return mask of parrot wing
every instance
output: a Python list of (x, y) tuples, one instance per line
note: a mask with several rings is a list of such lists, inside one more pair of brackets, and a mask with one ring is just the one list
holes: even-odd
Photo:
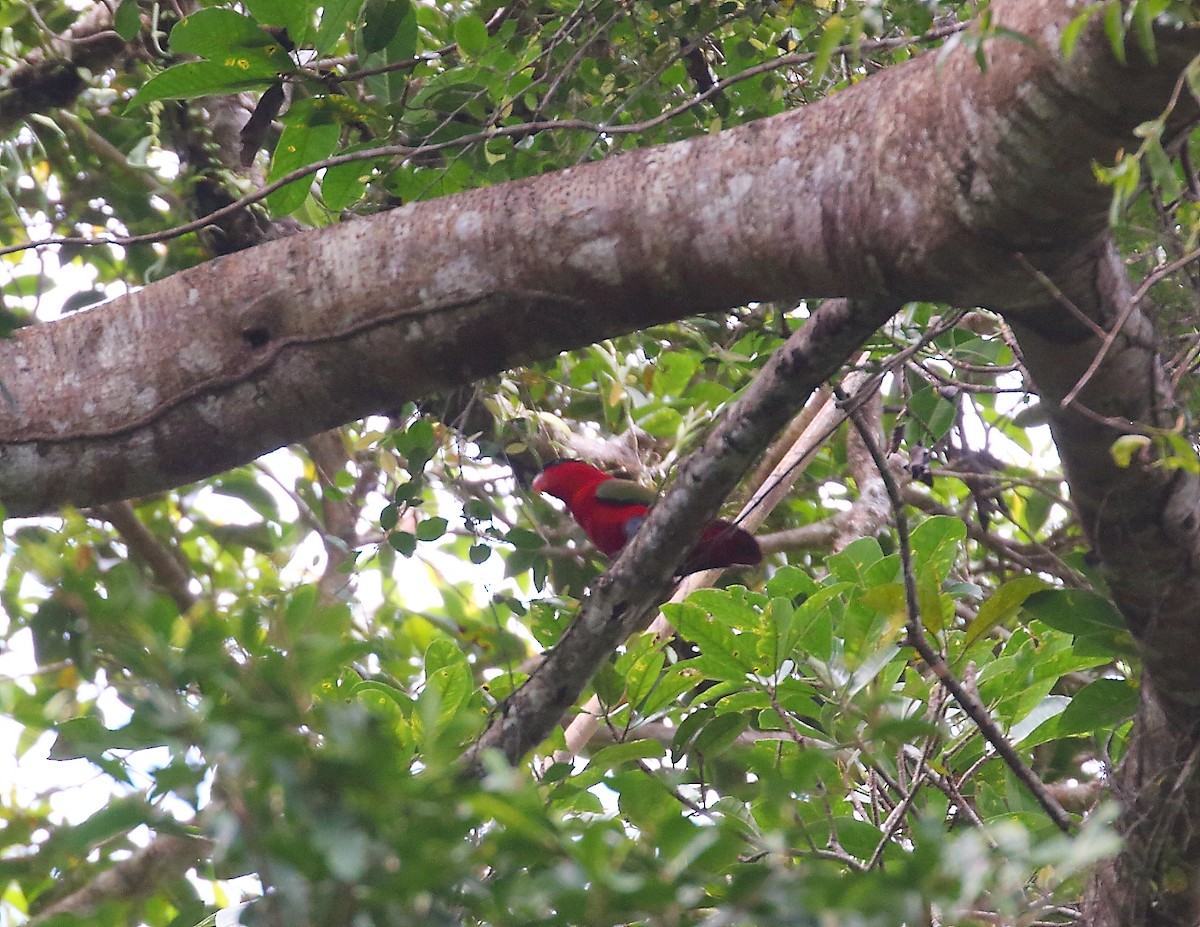
[(601, 483), (596, 487), (595, 497), (598, 502), (607, 505), (642, 505), (649, 506), (656, 500), (657, 493), (630, 480), (612, 478)]

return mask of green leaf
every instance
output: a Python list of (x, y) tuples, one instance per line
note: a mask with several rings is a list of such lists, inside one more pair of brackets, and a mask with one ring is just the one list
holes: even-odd
[(653, 384), (655, 392), (662, 396), (675, 397), (682, 394), (699, 366), (696, 355), (690, 352), (669, 351), (660, 355), (655, 364)]
[(402, 23), (407, 17), (414, 16), (410, 0), (368, 0), (363, 7), (360, 34), (363, 48), (368, 54), (381, 51), (387, 47), (395, 37)]
[(468, 705), (474, 692), (474, 684), (466, 657), (452, 641), (440, 637), (431, 643), (425, 654), (425, 668), (426, 684), (416, 702), (427, 727), (425, 733), (427, 738), (434, 738), (452, 722), (458, 713)]
[(695, 604), (689, 603), (663, 605), (663, 611), (683, 636), (696, 644), (702, 652), (702, 659), (696, 664), (715, 678), (745, 682), (750, 666), (743, 661), (737, 641), (731, 631), (722, 624), (713, 620), (705, 610)]
[(543, 538), (534, 531), (517, 526), (504, 533), (504, 539), (519, 549), (530, 550), (541, 550), (545, 545)]
[[(274, 180), (286, 175), (292, 171), (328, 157), (336, 148), (342, 128), (334, 122), (310, 126), (286, 126), (278, 141), (272, 158), (269, 179)], [(287, 215), (299, 207), (307, 197), (312, 185), (312, 176), (306, 176), (289, 183), (268, 195), (267, 202), (275, 216)]]
[(480, 17), (474, 14), (467, 14), (454, 22), (453, 29), (454, 39), (464, 57), (472, 58), (477, 57), (485, 51), (490, 41), (486, 25)]
[(169, 68), (151, 78), (139, 89), (130, 102), (130, 107), (166, 99), (186, 100), (208, 95), (219, 95), (264, 88), (276, 81), (278, 69), (268, 61), (247, 55), (228, 64), (206, 61), (189, 62)]
[(1122, 617), (1110, 600), (1094, 592), (1078, 589), (1050, 589), (1030, 595), (1023, 604), (1028, 613), (1051, 627), (1077, 636), (1093, 634), (1118, 634), (1126, 631)]
[(824, 77), (829, 65), (833, 51), (841, 44), (843, 38), (850, 29), (850, 23), (844, 18), (837, 14), (833, 14), (825, 21), (817, 48), (813, 66), (814, 79), (819, 80)]
[(1065, 58), (1071, 58), (1082, 31), (1101, 8), (1100, 6), (1094, 6), (1072, 19), (1064, 30), (1059, 44)]
[(393, 502), (384, 507), (380, 514), (380, 526), (383, 531), (390, 532), (395, 528), (398, 522), (398, 508)]
[(616, 744), (600, 749), (589, 759), (587, 768), (578, 776), (573, 777), (572, 781), (587, 787), (600, 781), (607, 772), (622, 765), (639, 760), (662, 758), (664, 753), (662, 745), (653, 740), (641, 739)]
[(419, 501), (424, 487), (422, 481), (416, 480), (411, 480), (400, 483), (393, 492), (393, 499), (397, 505), (405, 504), (414, 505), (420, 504)]
[[(321, 181), (321, 196), (326, 208), (335, 211), (344, 210), (362, 198), (373, 171), (372, 161), (356, 161), (333, 166), (326, 170)], [(350, 153), (348, 149), (338, 154)]]
[(373, 704), (383, 701), (393, 705), (406, 715), (410, 714), (415, 704), (414, 700), (401, 690), (392, 685), (376, 680), (369, 679), (360, 681), (354, 685), (350, 693), (351, 698), (361, 698), (369, 701)]
[(416, 549), (417, 539), (413, 534), (406, 531), (395, 531), (388, 535), (388, 540), (389, 544), (392, 548), (406, 557), (412, 556)]
[(1159, 4), (1153, 3), (1148, 0), (1134, 0), (1130, 8), (1135, 36), (1139, 46), (1149, 61), (1151, 65), (1158, 65), (1158, 59), (1153, 26), (1156, 16), (1165, 8), (1165, 4)]
[(347, 31), (351, 23), (355, 21), (358, 12), (361, 7), (361, 0), (326, 0), (320, 4), (321, 17), (314, 41), (315, 50), (322, 55), (329, 53)]
[(265, 520), (276, 522), (279, 518), (279, 508), (274, 496), (248, 470), (243, 469), (230, 472), (216, 479), (212, 484), (214, 493), (238, 500), (244, 503)]
[(1058, 736), (1067, 736), (1093, 733), (1106, 738), (1117, 725), (1132, 717), (1137, 707), (1139, 691), (1126, 680), (1102, 678), (1092, 682), (1075, 694), (1070, 703), (1063, 711), (1058, 720)]
[(865, 537), (857, 539), (846, 546), (842, 551), (827, 558), (826, 563), (829, 572), (840, 580), (851, 583), (858, 583), (863, 580), (863, 575), (869, 568), (883, 560), (883, 551), (875, 537)]
[(291, 42), (298, 46), (306, 44), (311, 31), (315, 10), (321, 3), (317, 0), (242, 0), (245, 7), (258, 22), (265, 25), (284, 27)]
[(397, 66), (384, 72), (371, 75), (366, 78), (367, 87), (375, 96), (380, 105), (387, 107), (405, 103), (410, 71), (399, 66), (411, 62), (416, 53), (419, 37), (417, 16), (411, 13), (402, 19), (394, 36), (384, 49), (370, 54), (363, 49), (361, 32), (356, 37), (356, 43), (360, 50), (361, 65), (365, 68), (378, 68)]
[(961, 519), (948, 516), (933, 516), (922, 522), (912, 530), (911, 543), (916, 570), (920, 576), (932, 576), (938, 584), (945, 581), (960, 553), (960, 547), (966, 536), (966, 527)]
[(405, 458), (408, 472), (415, 477), (423, 470), (433, 454), (437, 440), (434, 424), (431, 420), (423, 418), (412, 422), (407, 429), (394, 432), (391, 437), (392, 444)]
[(785, 565), (775, 572), (768, 580), (766, 586), (767, 593), (772, 596), (782, 596), (792, 599), (802, 596), (809, 596), (818, 591), (820, 587), (809, 573), (795, 566)]
[(1131, 464), (1135, 455), (1140, 453), (1145, 449), (1152, 446), (1152, 439), (1145, 435), (1137, 435), (1131, 434), (1122, 436), (1114, 441), (1110, 449), (1110, 453), (1115, 463), (1122, 468), (1128, 468)]
[(743, 714), (730, 713), (717, 716), (700, 729), (692, 743), (692, 749), (708, 760), (726, 751), (749, 726), (749, 719)]
[(50, 758), (58, 760), (84, 757), (95, 760), (108, 750), (133, 750), (164, 745), (168, 738), (166, 734), (132, 722), (121, 728), (109, 730), (97, 716), (88, 715), (66, 720), (55, 725), (57, 738), (50, 751)]
[(659, 438), (670, 439), (680, 434), (685, 425), (683, 415), (675, 409), (665, 405), (654, 404), (637, 411), (635, 418), (639, 426), (650, 435)]
[(909, 408), (912, 418), (907, 426), (907, 435), (911, 443), (931, 443), (943, 438), (955, 421), (956, 413), (956, 405), (941, 396), (941, 391), (926, 384), (915, 388), (909, 402)]
[(438, 638), (432, 642), (426, 650), (424, 661), (426, 675), (431, 675), (444, 668), (460, 668), (469, 670), (469, 666), (464, 655), (459, 647), (451, 640), (444, 638)]
[(1121, 3), (1114, 0), (1108, 0), (1104, 14), (1104, 28), (1116, 59), (1124, 66), (1127, 62), (1125, 44), (1125, 26), (1123, 16), (1124, 11)]
[(115, 31), (127, 42), (135, 38), (140, 30), (140, 13), (138, 0), (121, 0), (120, 5), (117, 9), (113, 23)]
[(963, 647), (968, 648), (976, 641), (1018, 613), (1029, 596), (1048, 588), (1048, 584), (1037, 576), (1029, 575), (1015, 578), (1003, 585), (984, 601), (966, 631)]
[(492, 549), (489, 545), (482, 543), (478, 543), (470, 546), (468, 552), (468, 556), (471, 563), (478, 565), (487, 561), (492, 553)]
[(56, 830), (43, 849), (67, 857), (84, 858), (94, 847), (118, 837), (126, 835), (135, 828), (154, 821), (157, 815), (153, 807), (139, 798), (118, 798), (92, 815), (80, 824)]
[(1109, 599), (1093, 592), (1075, 589), (1054, 589), (1035, 593), (1026, 600), (1024, 607), (1026, 612), (1052, 628), (1072, 634), (1076, 640), (1076, 650), (1088, 654), (1100, 653), (1127, 656), (1136, 655), (1136, 645), (1121, 616)]
[(273, 61), (275, 67), (281, 67), (290, 61), (279, 40), (265, 31), (251, 19), (228, 9), (214, 7), (197, 11), (182, 20), (171, 30), (169, 41), (170, 50), (176, 55), (194, 55), (230, 65), (228, 60), (250, 49), (267, 59)]
[(1008, 735), (1013, 745), (1022, 745), (1028, 748), (1055, 738), (1058, 733), (1058, 719), (1068, 706), (1070, 699), (1064, 696), (1050, 695), (1042, 698), (1035, 707), (1009, 730)]
[(436, 540), (444, 535), (448, 526), (448, 520), (442, 517), (432, 517), (422, 521), (417, 525), (416, 534), (417, 538), (422, 541), (432, 541)]

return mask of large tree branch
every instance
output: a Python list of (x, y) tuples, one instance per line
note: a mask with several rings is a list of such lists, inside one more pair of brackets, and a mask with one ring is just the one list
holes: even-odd
[(175, 878), (205, 858), (213, 849), (212, 841), (205, 838), (162, 834), (82, 887), (39, 911), (28, 923), (28, 927), (37, 927), (63, 916), (72, 916), (82, 922), (102, 904), (116, 900), (128, 903), (142, 900), (160, 890), (164, 882)]
[(0, 347), (5, 402), (0, 403), (0, 499), (13, 515), (45, 511), (65, 502), (89, 505), (180, 484), (251, 459), (264, 451), (433, 390), (656, 322), (760, 299), (877, 293), (1010, 307), (1031, 304), (1042, 292), (1013, 254), (1034, 254), (1048, 264), (1103, 228), (1106, 198), (1091, 176), (1092, 160), (1108, 161), (1140, 122), (1159, 114), (1200, 38), (1194, 29), (1162, 34), (1155, 67), (1131, 50), (1129, 67), (1118, 66), (1099, 26), (1086, 30), (1069, 62), (1056, 56), (1058, 32), (1075, 11), (1065, 0), (1011, 0), (994, 8), (1003, 24), (1031, 34), (1042, 46), (990, 38), (986, 72), (964, 49), (899, 65), (813, 106), (718, 134), (427, 203), (274, 242), (191, 269), (91, 311), (23, 331)]
[(1190, 927), (1200, 922), (1200, 833), (1195, 814), (1200, 804), (1200, 731), (1195, 720), (1181, 723), (1177, 713), (1163, 710), (1169, 703), (1148, 672), (1142, 675), (1140, 700), (1133, 733), (1119, 770), (1113, 778), (1113, 793), (1123, 806), (1117, 828), (1125, 841), (1120, 854), (1100, 864), (1084, 896), (1082, 927)]

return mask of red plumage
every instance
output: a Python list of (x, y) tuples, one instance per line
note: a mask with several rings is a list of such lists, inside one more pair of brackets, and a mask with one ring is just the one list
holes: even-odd
[[(653, 495), (630, 481), (616, 479), (584, 461), (558, 461), (549, 465), (533, 482), (533, 490), (555, 496), (565, 503), (573, 516), (595, 546), (609, 557), (615, 556), (633, 536), (644, 519)], [(762, 554), (757, 542), (748, 532), (725, 520), (714, 520), (703, 531), (699, 540), (679, 570), (679, 576), (704, 570), (729, 566), (734, 564), (755, 565), (761, 562)]]

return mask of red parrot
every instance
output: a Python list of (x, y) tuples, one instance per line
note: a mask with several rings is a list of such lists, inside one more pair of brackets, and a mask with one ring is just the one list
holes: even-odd
[[(634, 535), (642, 523), (653, 499), (653, 493), (631, 481), (616, 478), (583, 461), (564, 460), (550, 462), (532, 483), (534, 491), (550, 494), (566, 503), (572, 515), (595, 546), (607, 556), (614, 557)], [(762, 553), (753, 536), (728, 521), (716, 520), (705, 527), (699, 540), (677, 572), (679, 576), (734, 564), (755, 565), (762, 561)]]

